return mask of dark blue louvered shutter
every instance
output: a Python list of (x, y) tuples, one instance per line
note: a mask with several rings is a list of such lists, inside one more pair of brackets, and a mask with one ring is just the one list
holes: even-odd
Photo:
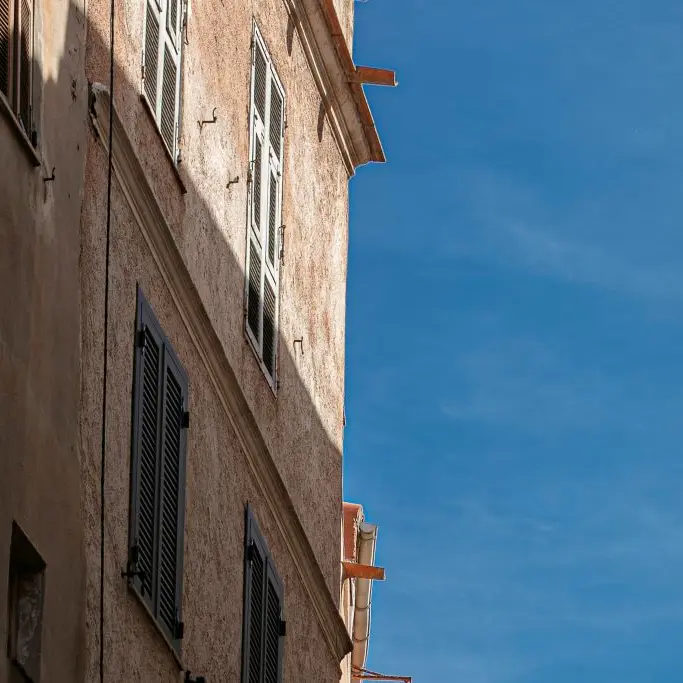
[(163, 389), (162, 374), (164, 354), (164, 339), (163, 334), (147, 302), (139, 290), (135, 342), (135, 372), (133, 406), (131, 481), (131, 500), (129, 566), (134, 570), (133, 585), (150, 610), (154, 611), (157, 567), (157, 533), (158, 487), (160, 464), (158, 455), (161, 438), (160, 427)]
[(177, 643), (183, 636), (182, 615), (182, 588), (184, 533), (186, 435), (189, 416), (187, 412), (188, 383), (186, 375), (167, 341), (165, 346), (161, 452), (158, 572), (158, 619), (170, 640)]
[(284, 623), (282, 619), (283, 599), (283, 588), (274, 566), (272, 558), (262, 537), (250, 509), (247, 508), (246, 558), (245, 567), (245, 585), (242, 683), (279, 683), (282, 679), (282, 639), (284, 635)]

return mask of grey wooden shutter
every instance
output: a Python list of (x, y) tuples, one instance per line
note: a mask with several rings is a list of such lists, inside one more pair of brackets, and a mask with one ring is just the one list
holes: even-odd
[(182, 592), (187, 432), (188, 379), (143, 294), (138, 289), (135, 365), (133, 400), (129, 569), (135, 570), (132, 584), (169, 640), (178, 648), (182, 634)]
[(0, 0), (0, 92), (9, 98), (10, 72), (10, 39), (11, 33), (10, 29), (11, 23), (11, 10), (12, 4), (11, 0)]
[(159, 9), (155, 0), (148, 0), (146, 8), (146, 14), (144, 44), (144, 92), (152, 109), (156, 116), (158, 70), (159, 60)]
[(282, 676), (282, 645), (283, 631), (282, 608), (282, 585), (276, 574), (271, 560), (269, 558), (265, 594), (266, 600), (264, 622), (265, 641), (264, 646), (264, 683), (280, 683)]
[(246, 542), (245, 587), (243, 642), (243, 660), (242, 683), (280, 683), (282, 678), (283, 628), (282, 614), (283, 608), (283, 585), (276, 572), (273, 561), (250, 509), (246, 510)]
[(185, 419), (188, 389), (187, 377), (167, 342), (165, 347), (160, 488), (160, 518), (158, 572), (158, 616), (172, 641), (178, 640), (181, 635), (182, 566), (183, 562), (185, 474), (186, 439)]
[(32, 124), (31, 119), (32, 99), (31, 95), (33, 63), (33, 5), (32, 0), (20, 0), (21, 6), (20, 64), (19, 89), (17, 112), (26, 132), (30, 135)]
[(133, 403), (133, 418), (131, 499), (130, 557), (138, 559), (135, 568), (144, 573), (144, 579), (139, 575), (133, 579), (133, 584), (150, 610), (154, 611), (157, 568), (158, 487), (160, 464), (158, 455), (161, 438), (160, 426), (163, 397), (162, 371), (164, 358), (163, 335), (144, 297), (139, 292), (138, 297), (137, 327), (135, 361), (135, 379)]
[(247, 671), (245, 679), (245, 683), (261, 683), (262, 679), (263, 620), (265, 565), (265, 556), (262, 549), (258, 543), (252, 541), (248, 551), (248, 573), (249, 577), (248, 602), (245, 607), (248, 614), (247, 631)]

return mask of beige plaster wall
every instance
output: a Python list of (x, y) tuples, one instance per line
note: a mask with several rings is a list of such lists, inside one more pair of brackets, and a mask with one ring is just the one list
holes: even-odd
[[(78, 439), (79, 373), (79, 220), (85, 144), (87, 101), (84, 74), (84, 22), (68, 3), (44, 0), (36, 14), (36, 59), (34, 65), (36, 119), (40, 136), (37, 167), (21, 138), (16, 122), (4, 113), (0, 114), (0, 287), (0, 467), (0, 642), (7, 642), (7, 588), (12, 520), (21, 526), (46, 563), (42, 642), (42, 680), (63, 683), (82, 680), (82, 661), (79, 654), (84, 635), (85, 619), (84, 586), (85, 576)], [(9, 680), (8, 659), (0, 655), (0, 681)], [(42, 181), (56, 167), (54, 182)]]
[[(244, 541), (244, 508), (250, 502), (285, 585), (284, 607), (287, 624), (284, 680), (337, 681), (340, 667), (323, 640), (309, 600), (273, 518), (249, 472), (245, 458), (200, 357), (117, 183), (113, 193), (114, 217), (111, 248), (110, 351), (109, 398), (106, 469), (105, 660), (106, 680), (119, 681), (176, 681), (179, 669), (170, 649), (119, 573), (127, 557), (130, 461), (130, 425), (135, 321), (136, 287), (139, 283), (189, 376), (190, 428), (188, 432), (183, 611), (185, 630), (182, 657), (184, 667), (210, 681), (240, 681), (241, 666)], [(104, 218), (103, 186), (106, 170), (104, 149), (93, 138), (88, 161), (89, 197), (85, 204), (83, 222), (83, 306), (90, 318), (83, 335), (83, 420), (82, 437), (84, 487), (91, 492), (99, 486), (100, 464), (97, 450), (100, 379), (103, 280), (100, 274), (105, 253), (100, 231)], [(88, 565), (94, 570), (99, 564), (99, 541), (94, 509), (88, 510)], [(87, 680), (97, 679), (99, 634), (93, 629), (87, 632)], [(94, 620), (99, 592), (98, 575), (92, 570), (88, 577), (88, 612)], [(98, 507), (96, 497), (90, 497), (88, 505)]]
[(334, 0), (334, 4), (343, 32), (346, 41), (350, 51), (353, 52), (354, 18), (354, 0)]
[[(321, 101), (297, 35), (283, 0), (256, 0), (232, 4), (227, 12), (221, 0), (192, 1), (184, 56), (181, 140), (183, 160), (179, 170), (188, 192), (184, 193), (139, 94), (144, 1), (138, 0), (120, 6), (117, 25), (117, 81), (115, 101), (205, 305), (305, 527), (333, 595), (338, 595), (339, 565), (338, 557), (344, 376), (344, 333), (348, 211), (347, 174), (321, 107)], [(243, 317), (248, 155), (248, 119), (252, 20), (258, 21), (287, 95), (287, 126), (285, 141), (283, 220), (286, 226), (285, 257), (280, 286), (279, 391), (275, 399), (245, 338)], [(107, 36), (108, 8), (103, 0), (90, 3), (87, 73), (91, 81), (107, 82), (107, 56), (102, 36)], [(218, 121), (200, 131), (197, 121), (210, 118), (213, 107), (217, 108)], [(304, 356), (294, 350), (293, 340), (304, 336)], [(241, 182), (226, 190), (227, 181), (237, 176)]]

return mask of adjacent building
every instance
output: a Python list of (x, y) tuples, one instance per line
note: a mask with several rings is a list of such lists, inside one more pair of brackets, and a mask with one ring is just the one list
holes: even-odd
[(361, 84), (393, 84), (392, 72), (356, 67), (352, 61), (353, 0), (138, 0), (114, 3), (113, 35), (109, 0), (0, 0), (0, 329), (0, 628), (9, 648), (0, 662), (0, 683), (195, 679), (272, 683), (284, 680), (338, 681), (352, 642), (342, 615), (341, 535), (345, 301), (349, 179), (360, 164), (385, 160)]

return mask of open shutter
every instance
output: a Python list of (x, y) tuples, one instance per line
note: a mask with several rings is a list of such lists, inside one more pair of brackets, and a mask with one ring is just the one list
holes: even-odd
[(0, 92), (9, 99), (10, 69), (10, 38), (11, 12), (12, 0), (0, 0)]
[(130, 558), (137, 560), (135, 569), (144, 573), (144, 579), (139, 575), (135, 577), (133, 582), (139, 594), (152, 610), (155, 600), (156, 555), (158, 507), (159, 454), (162, 395), (163, 336), (146, 301), (140, 294), (138, 300), (138, 331), (136, 337), (134, 403), (133, 414), (133, 448), (132, 461)]
[(185, 421), (187, 389), (187, 379), (168, 344), (165, 350), (160, 489), (160, 518), (158, 576), (158, 616), (170, 639), (175, 642), (182, 637), (181, 617), (185, 474), (186, 436)]
[(160, 29), (160, 9), (157, 4), (156, 0), (148, 0), (146, 10), (144, 45), (144, 92), (151, 107), (156, 117), (157, 105), (157, 90), (159, 65)]
[(20, 0), (21, 6), (20, 64), (19, 85), (19, 100), (17, 109), (20, 120), (26, 132), (30, 135), (32, 128), (31, 114), (32, 106), (32, 96), (31, 98), (33, 63), (33, 0)]

